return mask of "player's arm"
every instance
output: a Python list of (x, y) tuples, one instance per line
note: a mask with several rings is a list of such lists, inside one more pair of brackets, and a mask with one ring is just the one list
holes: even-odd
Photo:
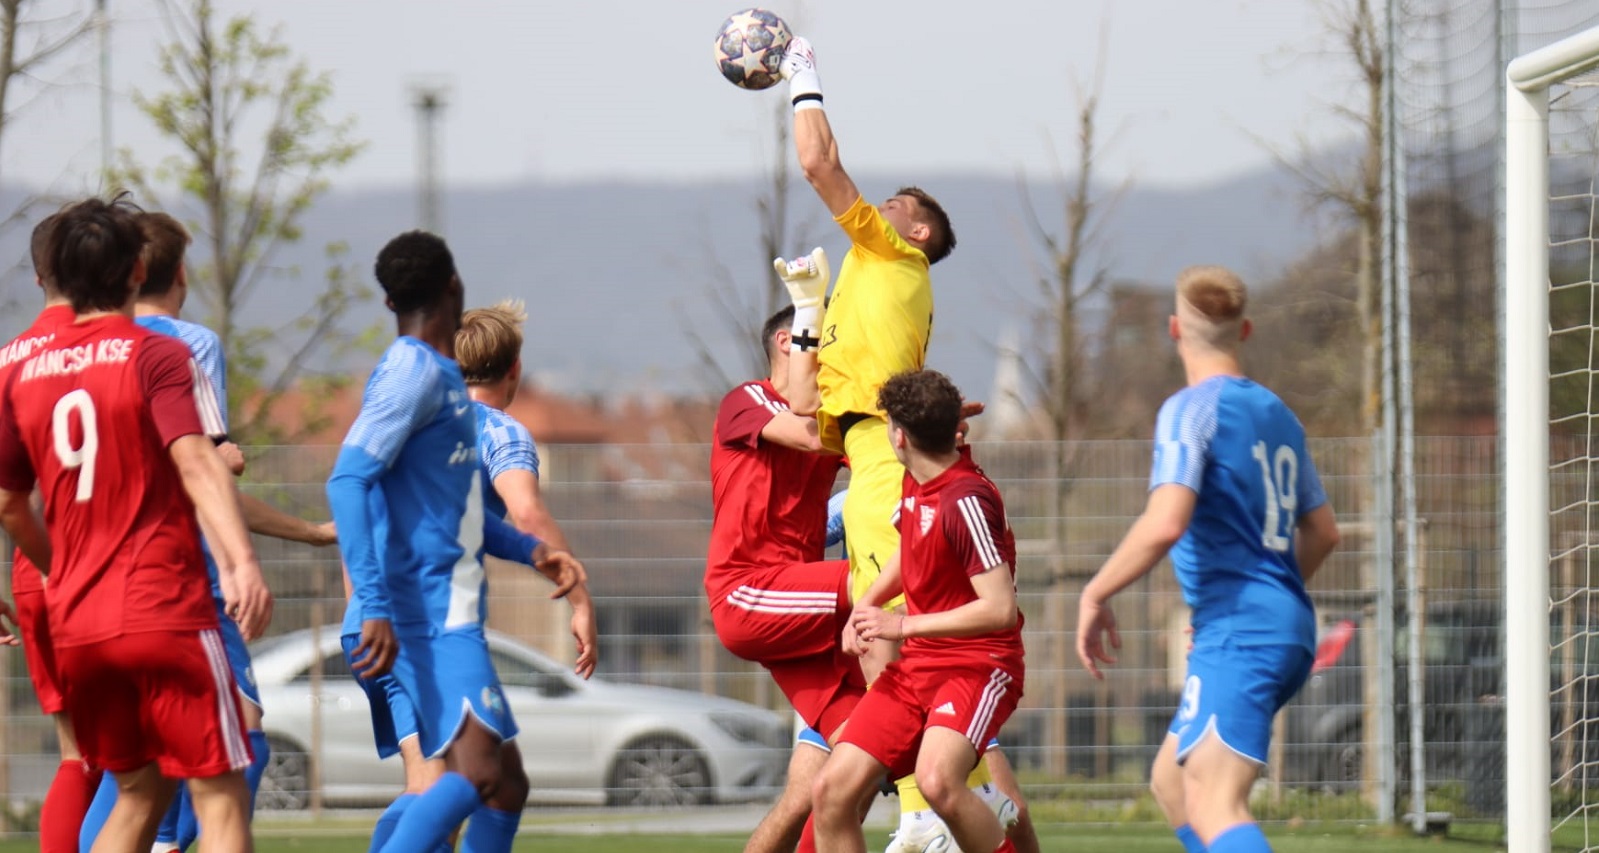
[(21, 438), (21, 430), (15, 419), (15, 407), (0, 398), (0, 524), (27, 558), (37, 567), (41, 574), (48, 576), (52, 554), (46, 528), (32, 501), (37, 476)]
[(1180, 539), (1186, 530), (1197, 502), (1197, 493), (1182, 484), (1164, 484), (1151, 492), (1143, 512), (1136, 520), (1108, 560), (1084, 589), (1083, 600), (1102, 603), (1150, 572)]
[(224, 591), (230, 611), (246, 641), (262, 636), (270, 621), (273, 603), (251, 544), (231, 472), (210, 437), (189, 433), (169, 443), (168, 450), (185, 489), (207, 534), (207, 541), (216, 559)]
[(1299, 517), (1297, 524), (1295, 550), (1301, 576), (1307, 584), (1340, 541), (1341, 536), (1332, 510), (1329, 505), (1324, 504)]
[(543, 500), (536, 472), (524, 468), (511, 468), (496, 474), (493, 479), (493, 487), (505, 503), (509, 520), (519, 529), (535, 536), (558, 550), (565, 551), (571, 550), (563, 531)]
[(550, 598), (566, 598), (573, 610), (571, 626), (578, 654), (573, 672), (586, 679), (592, 674), (597, 661), (597, 635), (593, 604), (588, 592), (586, 569), (569, 551), (540, 540), (493, 516), (485, 518), (485, 552), (502, 559), (528, 564), (557, 586)]
[(824, 250), (819, 247), (806, 256), (789, 261), (780, 258), (774, 259), (774, 268), (790, 294), (794, 315), (788, 339), (779, 341), (779, 346), (786, 347), (789, 357), (785, 392), (791, 412), (803, 416), (813, 416), (821, 407), (821, 397), (818, 383), (819, 353), (822, 343), (827, 292), (830, 282), (830, 267)]
[(781, 67), (781, 74), (790, 82), (790, 95), (794, 110), (793, 129), (799, 163), (806, 178), (836, 218), (848, 210), (862, 195), (842, 167), (836, 141), (823, 108), (822, 92), (812, 47), (806, 39), (797, 36), (790, 43)]
[(1340, 534), (1335, 517), (1310, 454), (1306, 451), (1300, 463), (1296, 486), (1296, 505), (1300, 514), (1296, 520), (1295, 553), (1302, 579), (1308, 583), (1340, 541)]
[(777, 413), (761, 428), (760, 439), (789, 448), (809, 452), (825, 452), (820, 440), (818, 424), (815, 418), (801, 415), (786, 411)]
[(326, 488), (334, 523), (339, 533), (339, 548), (363, 617), (361, 642), (352, 653), (352, 669), (362, 678), (373, 678), (389, 672), (399, 648), (392, 628), (393, 608), (373, 532), (370, 497), (411, 436), (437, 412), (438, 395), (429, 393), (438, 382), (432, 360), (394, 358), (381, 361), (364, 394), (360, 412), (345, 439)]
[(14, 491), (8, 488), (0, 489), (0, 523), (22, 553), (37, 567), (41, 574), (48, 577), (52, 552), (45, 525), (30, 502), (31, 488), (26, 491)]
[(900, 553), (896, 550), (881, 569), (878, 576), (857, 600), (842, 632), (841, 647), (846, 653), (859, 657), (867, 654), (871, 639), (863, 633), (870, 629), (873, 636), (882, 636), (881, 626), (887, 622), (900, 622), (900, 614), (883, 610), (881, 604), (889, 601), (903, 593)]
[(242, 512), (249, 531), (257, 534), (319, 547), (332, 545), (337, 542), (335, 527), (332, 522), (317, 524), (286, 513), (266, 502), (242, 492), (239, 496)]
[(898, 625), (894, 624), (894, 613), (885, 618), (881, 629), (886, 639), (908, 639), (912, 637), (966, 637), (1006, 630), (1015, 626), (1018, 614), (1013, 576), (1009, 563), (1000, 563), (969, 579), (978, 598), (952, 610), (914, 615), (898, 614)]
[(1197, 492), (1187, 485), (1167, 483), (1158, 486), (1150, 493), (1145, 509), (1106, 562), (1085, 587), (1079, 601), (1077, 648), (1080, 660), (1093, 676), (1102, 678), (1097, 662), (1114, 663), (1116, 659), (1104, 650), (1107, 639), (1111, 649), (1120, 649), (1120, 638), (1113, 614), (1108, 604), (1111, 597), (1150, 572), (1180, 539), (1186, 530), (1197, 502)]

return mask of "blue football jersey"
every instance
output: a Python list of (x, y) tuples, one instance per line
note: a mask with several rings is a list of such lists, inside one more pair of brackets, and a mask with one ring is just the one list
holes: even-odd
[[(424, 632), (480, 625), (484, 615), (484, 574), (479, 558), (484, 526), (476, 438), (476, 415), (457, 364), (418, 339), (401, 336), (389, 347), (366, 385), (360, 411), (345, 439), (327, 489), (356, 603), (365, 619), (387, 618), (399, 632)], [(374, 486), (380, 491), (384, 514), (376, 520), (370, 503)]]
[[(228, 419), (225, 360), (219, 337), (211, 330), (199, 324), (164, 315), (147, 315), (134, 318), (139, 325), (154, 332), (176, 338), (187, 346), (196, 364), (211, 384), (217, 409), (215, 413), (218, 423), (222, 424), (222, 435), (226, 435)], [(223, 598), (219, 577), (219, 570), (203, 536), (201, 536), (201, 550), (210, 581), (213, 597), (219, 601)]]
[(530, 472), (536, 479), (539, 475), (540, 463), (537, 447), (527, 428), (505, 412), (476, 401), (478, 422), (477, 447), (481, 460), (485, 489), (485, 512), (503, 520), (507, 514), (506, 504), (493, 485), (498, 476), (508, 471), (523, 470)]
[(197, 364), (210, 381), (216, 398), (221, 422), (226, 427), (228, 420), (226, 370), (225, 358), (219, 338), (213, 331), (199, 324), (164, 315), (136, 316), (135, 321), (146, 329), (178, 339), (187, 345)]
[(1306, 446), (1305, 431), (1291, 410), (1273, 392), (1245, 378), (1218, 376), (1182, 390), (1167, 399), (1158, 416), (1150, 488), (1176, 483), (1196, 491), (1198, 498), (1189, 527), (1170, 555), (1192, 617), (1196, 643), (1227, 640), (1239, 645), (1287, 643), (1315, 647), (1314, 612), (1295, 557), (1295, 534), (1298, 518), (1326, 503), (1326, 496)]

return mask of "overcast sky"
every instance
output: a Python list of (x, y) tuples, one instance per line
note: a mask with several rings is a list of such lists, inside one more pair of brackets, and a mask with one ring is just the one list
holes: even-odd
[[(1323, 54), (1316, 0), (779, 0), (771, 6), (812, 40), (846, 168), (912, 180), (932, 172), (1049, 173), (1051, 137), (1064, 145), (1073, 133), (1074, 81), (1089, 81), (1105, 29), (1102, 127), (1116, 131), (1102, 161), (1106, 177), (1134, 176), (1141, 185), (1203, 183), (1262, 164), (1270, 157), (1263, 142), (1289, 148), (1297, 137), (1333, 143), (1345, 133), (1325, 104), (1350, 92), (1343, 69)], [(711, 60), (712, 35), (740, 0), (216, 0), (225, 13), (249, 12), (264, 24), (280, 24), (292, 50), (335, 77), (335, 114), (354, 115), (369, 148), (335, 180), (342, 186), (408, 183), (416, 175), (416, 130), (406, 86), (422, 77), (449, 81), (452, 91), (444, 125), (443, 178), (452, 185), (623, 177), (677, 181), (757, 170), (781, 90), (748, 93), (722, 81)], [(6, 134), (0, 160), (6, 177), (74, 192), (87, 187), (99, 161), (100, 129), (94, 57), (86, 54), (72, 67), (53, 69)], [(117, 102), (112, 137), (151, 160), (164, 151), (128, 95), (161, 87), (154, 54), (164, 35), (153, 0), (109, 0), (115, 22), (111, 61)], [(45, 0), (61, 8), (82, 8), (87, 0)]]

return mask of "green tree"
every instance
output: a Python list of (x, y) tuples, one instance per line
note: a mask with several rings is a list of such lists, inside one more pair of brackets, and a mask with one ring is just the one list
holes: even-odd
[(318, 373), (310, 368), (315, 358), (333, 359), (366, 340), (339, 331), (353, 308), (372, 294), (343, 262), (347, 247), (337, 241), (326, 245), (327, 266), (322, 287), (301, 316), (278, 328), (252, 324), (245, 310), (263, 283), (293, 272), (272, 265), (277, 251), (302, 239), (302, 216), (329, 187), (329, 175), (355, 157), (365, 144), (352, 138), (353, 118), (331, 119), (326, 115), (333, 90), (329, 74), (316, 72), (289, 51), (278, 28), (263, 29), (251, 15), (219, 20), (210, 0), (173, 1), (166, 5), (170, 39), (160, 53), (160, 68), (169, 88), (157, 94), (135, 93), (135, 104), (180, 151), (148, 170), (123, 151), (121, 177), (147, 200), (161, 198), (155, 187), (171, 187), (177, 195), (174, 211), (186, 215), (205, 262), (190, 265), (190, 287), (204, 305), (207, 321), (221, 338), (227, 358), (232, 432), (246, 443), (282, 443), (324, 425), (318, 410), (299, 414), (291, 429), (272, 423), (273, 406), (292, 388), (304, 389), (308, 400), (325, 399), (330, 387), (349, 381), (336, 373)]

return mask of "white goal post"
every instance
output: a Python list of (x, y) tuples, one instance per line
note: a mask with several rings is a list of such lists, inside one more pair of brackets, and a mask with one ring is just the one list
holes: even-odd
[(1509, 853), (1548, 853), (1551, 847), (1550, 555), (1549, 290), (1549, 87), (1599, 67), (1599, 27), (1516, 58), (1507, 68), (1506, 119), (1503, 398), (1504, 531), (1506, 751), (1506, 826)]

